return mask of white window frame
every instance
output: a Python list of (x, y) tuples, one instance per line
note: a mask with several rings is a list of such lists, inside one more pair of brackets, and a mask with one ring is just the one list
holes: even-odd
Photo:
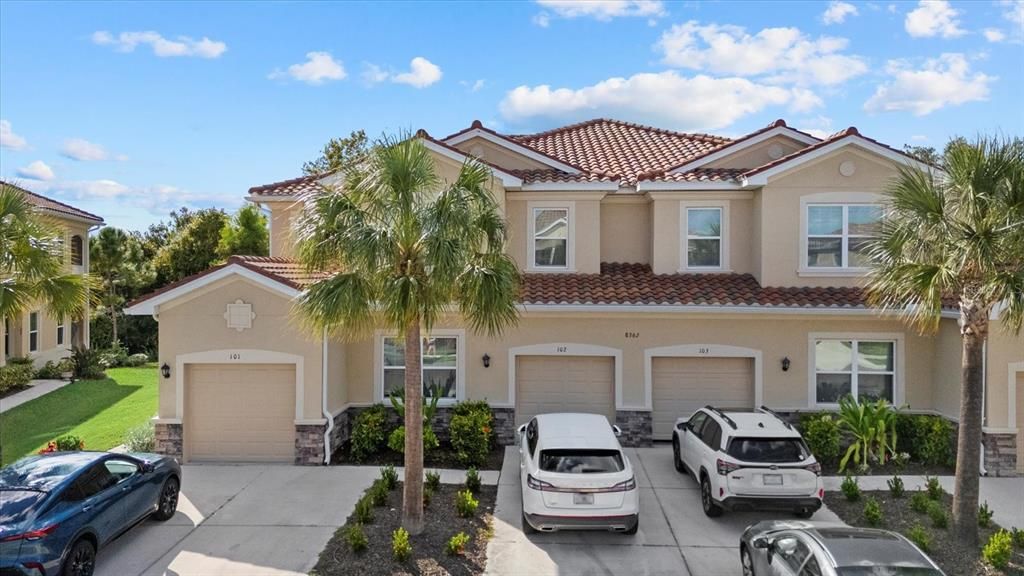
[(56, 326), (56, 342), (57, 346), (61, 346), (65, 345), (66, 335), (66, 325), (65, 318), (62, 317)]
[[(850, 341), (855, 343), (852, 349), (851, 382), (851, 394), (857, 397), (857, 382), (856, 345), (860, 342), (892, 342), (894, 354), (893, 363), (893, 393), (892, 406), (901, 406), (905, 405), (904, 360), (904, 335), (900, 333), (812, 333), (808, 334), (808, 362), (807, 366), (808, 382), (808, 408), (812, 409), (835, 410), (839, 407), (838, 403), (817, 403), (816, 343), (823, 340)], [(889, 372), (872, 372), (869, 374), (889, 374)]]
[[(438, 405), (443, 406), (453, 405), (464, 400), (466, 396), (465, 391), (465, 373), (466, 345), (465, 330), (459, 329), (434, 329), (429, 334), (425, 332), (421, 333), (421, 343), (423, 338), (436, 337), (455, 337), (457, 349), (456, 362), (456, 398), (443, 398), (439, 400)], [(384, 368), (404, 368), (404, 366), (384, 366), (384, 338), (399, 338), (397, 333), (385, 331), (377, 331), (375, 335), (375, 401), (379, 402), (388, 403), (389, 399), (384, 393)], [(421, 370), (425, 369), (421, 365)]]
[[(541, 201), (532, 201), (527, 203), (527, 224), (528, 228), (527, 239), (527, 270), (533, 272), (575, 272), (575, 202)], [(536, 232), (535, 228), (536, 216), (536, 210), (565, 210), (568, 218), (567, 229), (566, 266), (537, 266), (535, 258), (536, 248)]]
[[(34, 311), (29, 314), (29, 326), (28, 336), (29, 352), (37, 352), (39, 349), (39, 311)], [(35, 329), (32, 328), (34, 319)]]
[[(698, 273), (703, 272), (730, 272), (729, 255), (730, 248), (729, 237), (729, 203), (709, 201), (686, 201), (680, 203), (680, 272)], [(720, 210), (720, 259), (719, 266), (690, 266), (688, 257), (689, 253), (688, 249), (689, 239), (710, 239), (714, 237), (706, 237), (690, 236), (688, 226), (688, 210), (693, 209), (707, 209), (714, 208)]]
[[(804, 277), (852, 277), (864, 275), (869, 269), (865, 267), (848, 267), (848, 214), (850, 206), (869, 206), (878, 207), (885, 211), (886, 207), (884, 199), (880, 194), (863, 192), (828, 192), (808, 195), (800, 198), (800, 235), (797, 274)], [(816, 206), (843, 206), (843, 235), (834, 237), (842, 237), (841, 250), (842, 266), (830, 267), (812, 267), (808, 265), (809, 229), (809, 209)], [(854, 236), (854, 238), (861, 238), (865, 236)]]

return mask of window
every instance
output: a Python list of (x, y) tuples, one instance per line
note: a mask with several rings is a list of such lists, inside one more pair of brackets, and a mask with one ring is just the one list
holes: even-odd
[(39, 342), (39, 334), (38, 330), (39, 320), (39, 312), (31, 312), (29, 318), (29, 351), (34, 352), (38, 350)]
[(538, 425), (536, 419), (532, 419), (528, 425), (526, 431), (526, 435), (528, 450), (531, 457), (535, 455), (538, 439)]
[(56, 344), (59, 346), (64, 345), (65, 341), (65, 322), (62, 317), (56, 328)]
[(72, 265), (80, 266), (83, 265), (83, 238), (79, 235), (73, 235), (71, 238), (71, 261)]
[(807, 206), (807, 224), (806, 265), (810, 268), (863, 268), (869, 263), (865, 250), (868, 242), (877, 235), (882, 216), (882, 206), (875, 204), (816, 204)]
[[(452, 335), (425, 338), (421, 339), (421, 356), (423, 395), (430, 398), (436, 391), (441, 399), (455, 399), (457, 395), (459, 337)], [(391, 337), (383, 337), (383, 395), (388, 398), (394, 390), (404, 389), (405, 361), (404, 339)]]
[(701, 430), (700, 430), (708, 416), (703, 412), (697, 412), (689, 419), (688, 423), (690, 426), (690, 431), (695, 434), (699, 436)]
[(872, 400), (883, 399), (894, 403), (895, 363), (895, 341), (885, 341), (829, 339), (821, 339), (814, 342), (815, 382), (816, 402), (820, 404), (836, 404), (843, 396), (850, 395), (856, 398)]
[(138, 466), (134, 463), (123, 460), (115, 459), (104, 461), (104, 465), (108, 472), (115, 478), (118, 483), (131, 477), (139, 470)]
[(69, 486), (64, 495), (64, 499), (68, 501), (78, 501), (85, 500), (116, 484), (117, 480), (107, 469), (101, 462), (94, 465), (84, 472)]
[(778, 560), (788, 566), (790, 574), (799, 574), (805, 563), (812, 554), (810, 548), (802, 541), (794, 535), (786, 535), (775, 539), (773, 547)]
[(716, 421), (709, 418), (703, 428), (701, 435), (702, 441), (710, 448), (717, 451), (721, 444), (721, 426)]
[(541, 471), (570, 474), (607, 473), (621, 472), (624, 468), (624, 462), (621, 454), (618, 450), (596, 449), (578, 449), (550, 449), (542, 450), (540, 454), (539, 467)]
[(719, 207), (686, 208), (686, 267), (691, 269), (698, 268), (722, 268), (722, 229), (723, 210)]
[(569, 208), (534, 208), (533, 213), (533, 266), (540, 268), (568, 268), (569, 240)]

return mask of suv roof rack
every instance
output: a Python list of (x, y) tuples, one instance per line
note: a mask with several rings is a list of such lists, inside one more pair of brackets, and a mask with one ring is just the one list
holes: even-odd
[(759, 411), (773, 416), (784, 424), (788, 429), (792, 430), (793, 426), (786, 420), (773, 410), (763, 405), (758, 408)]
[(729, 417), (723, 412), (717, 408), (707, 404), (704, 408), (713, 412), (728, 423), (734, 430), (738, 429), (737, 424)]

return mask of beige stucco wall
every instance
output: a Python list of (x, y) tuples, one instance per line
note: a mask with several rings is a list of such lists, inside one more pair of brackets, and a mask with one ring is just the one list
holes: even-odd
[[(1002, 428), (1010, 426), (1008, 418), (1010, 402), (1009, 387), (1016, 385), (1017, 371), (1010, 372), (1011, 363), (1016, 368), (1024, 368), (1024, 333), (1014, 334), (1005, 330), (1001, 321), (997, 320), (992, 322), (990, 334), (986, 347), (986, 427)], [(1021, 426), (1024, 421), (1024, 415), (1017, 413), (1016, 418), (1016, 425)]]
[[(290, 318), (291, 304), (288, 298), (241, 278), (231, 276), (202, 288), (158, 311), (159, 329), (159, 364), (167, 363), (175, 371), (177, 357), (184, 354), (232, 349), (272, 351), (300, 355), (304, 358), (303, 419), (321, 419), (322, 339), (301, 334)], [(228, 328), (224, 315), (227, 305), (239, 299), (251, 304), (256, 317), (251, 328), (240, 331)], [(159, 417), (164, 418), (175, 418), (175, 373), (169, 379), (160, 378)], [(225, 356), (219, 363), (246, 363), (247, 358), (232, 359)], [(239, 402), (251, 401), (240, 397)]]
[(935, 348), (935, 365), (933, 369), (933, 408), (940, 413), (951, 418), (959, 418), (962, 344), (958, 324), (955, 319), (942, 319), (938, 331), (934, 334)]
[(466, 154), (475, 156), (489, 163), (509, 169), (550, 169), (550, 166), (539, 161), (515, 153), (479, 137), (473, 137), (454, 146)]
[(606, 198), (600, 204), (600, 244), (601, 248), (600, 261), (607, 262), (640, 263), (651, 264), (651, 213), (649, 199), (642, 197), (625, 200)]
[[(778, 158), (789, 154), (805, 147), (805, 144), (784, 136), (775, 136), (739, 152), (708, 164), (707, 167), (726, 168), (752, 168), (766, 164)], [(770, 148), (777, 144), (781, 148), (782, 154), (773, 159), (769, 153)]]
[(542, 195), (530, 193), (509, 192), (505, 194), (506, 202), (505, 207), (509, 230), (509, 241), (508, 252), (524, 271), (529, 268), (529, 244), (532, 240), (529, 236), (529, 208), (532, 202), (555, 203), (559, 205), (571, 206), (572, 214), (570, 249), (574, 251), (574, 270), (579, 273), (600, 273), (602, 228), (602, 204), (599, 198), (583, 199), (571, 192), (563, 193), (546, 193)]
[(294, 242), (291, 231), (293, 223), (301, 211), (301, 206), (298, 202), (282, 201), (266, 202), (265, 206), (270, 209), (270, 255), (274, 257), (290, 258), (294, 256)]
[(328, 408), (330, 412), (334, 413), (342, 409), (348, 402), (348, 397), (346, 384), (348, 349), (344, 342), (334, 338), (328, 342)]
[(724, 263), (724, 272), (752, 273), (754, 268), (753, 261), (754, 198), (752, 192), (706, 191), (681, 192), (651, 192), (651, 216), (653, 224), (652, 267), (656, 274), (671, 274), (690, 271), (684, 267), (683, 228), (683, 211), (687, 207), (722, 206), (728, 213), (725, 239), (728, 261)]

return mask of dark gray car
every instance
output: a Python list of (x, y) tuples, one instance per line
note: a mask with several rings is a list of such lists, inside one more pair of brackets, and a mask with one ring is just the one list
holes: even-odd
[(911, 542), (902, 536), (890, 531), (852, 527), (833, 523), (790, 521), (766, 521), (749, 526), (741, 537), (740, 548), (743, 576), (945, 576), (936, 564)]

